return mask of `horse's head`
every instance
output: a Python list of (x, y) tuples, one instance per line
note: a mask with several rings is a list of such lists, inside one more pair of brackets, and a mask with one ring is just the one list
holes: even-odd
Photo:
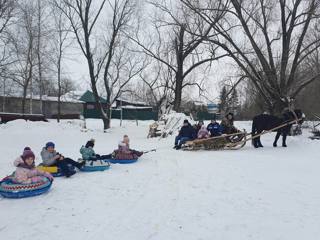
[(299, 120), (298, 123), (298, 124), (302, 124), (304, 122), (305, 118), (305, 114), (299, 109), (295, 109), (294, 112)]
[(305, 116), (303, 112), (299, 109), (296, 109), (292, 111), (288, 111), (284, 114), (287, 121), (289, 121), (298, 120), (298, 124), (302, 124), (304, 122)]

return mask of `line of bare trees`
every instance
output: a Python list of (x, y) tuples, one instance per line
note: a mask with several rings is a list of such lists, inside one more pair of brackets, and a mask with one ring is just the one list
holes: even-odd
[[(246, 0), (204, 1), (180, 0), (184, 5), (193, 11), (196, 16), (201, 18), (206, 22), (212, 26), (213, 31), (212, 35), (205, 40), (215, 46), (219, 46), (238, 66), (244, 78), (250, 81), (263, 99), (265, 104), (270, 112), (279, 112), (288, 105), (291, 100), (296, 98), (299, 93), (308, 85), (319, 79), (319, 72), (310, 72), (306, 74), (302, 74), (304, 68), (308, 61), (309, 56), (319, 48), (320, 40), (316, 34), (319, 21), (320, 2), (316, 0), (305, 1), (297, 0), (292, 1), (282, 0)], [(216, 3), (223, 4), (224, 17), (217, 21), (211, 14), (217, 10)]]
[[(46, 95), (54, 89), (59, 100), (63, 92), (63, 82), (66, 78), (64, 60), (75, 47), (85, 60), (90, 86), (103, 121), (105, 130), (110, 127), (111, 107), (117, 98), (127, 95), (149, 102), (159, 112), (165, 107), (171, 106), (176, 111), (181, 111), (182, 100), (198, 92), (200, 96), (211, 93), (206, 92), (206, 86), (212, 84), (212, 75), (219, 75), (211, 69), (218, 61), (231, 60), (233, 64), (226, 64), (225, 68), (238, 72), (234, 87), (246, 85), (248, 90), (247, 94), (253, 93), (253, 99), (259, 99), (261, 107), (273, 113), (279, 113), (310, 86), (319, 81), (320, 71), (318, 67), (320, 39), (319, 31), (320, 3), (316, 0), (303, 1), (299, 0), (159, 0), (96, 0), (5, 0), (0, 2), (0, 45), (1, 49), (0, 66), (2, 89), (12, 89), (12, 85), (20, 87), (23, 98), (22, 111), (26, 112), (25, 105), (26, 97), (31, 94)], [(101, 96), (107, 100), (107, 106), (103, 104)], [(61, 111), (59, 103), (59, 115)]]
[[(62, 39), (66, 41), (65, 36), (61, 37), (58, 33), (67, 31), (67, 26), (65, 25), (61, 28), (56, 24), (59, 20), (59, 15), (56, 14), (54, 0), (43, 1), (37, 0), (24, 1), (20, 0), (4, 0), (0, 2), (0, 13), (1, 30), (0, 35), (2, 58), (0, 66), (1, 70), (1, 93), (3, 100), (2, 111), (6, 111), (5, 97), (11, 95), (18, 96), (22, 96), (21, 113), (34, 113), (32, 101), (33, 95), (38, 95), (40, 100), (40, 108), (36, 112), (43, 112), (42, 100), (44, 95), (56, 95), (60, 96), (65, 93), (74, 89), (74, 85), (65, 75), (61, 84), (61, 72), (55, 68), (56, 62), (53, 58), (59, 54), (58, 41)], [(27, 101), (29, 101), (29, 109), (27, 109)], [(57, 107), (60, 108), (60, 101)], [(70, 38), (67, 42), (71, 42)]]

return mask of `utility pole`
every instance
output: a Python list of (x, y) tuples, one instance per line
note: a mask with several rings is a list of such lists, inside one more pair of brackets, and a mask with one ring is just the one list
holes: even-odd
[(6, 80), (7, 79), (3, 78), (3, 99), (2, 108), (2, 112), (5, 112), (5, 108), (6, 94)]
[(120, 122), (120, 126), (122, 126), (123, 114), (122, 101), (121, 99), (120, 102), (120, 111), (121, 109), (120, 113), (121, 117), (119, 118), (121, 119)]

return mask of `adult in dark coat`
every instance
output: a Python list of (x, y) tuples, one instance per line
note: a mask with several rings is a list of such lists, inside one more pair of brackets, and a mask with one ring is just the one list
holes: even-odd
[(189, 120), (184, 120), (184, 122), (182, 127), (180, 130), (178, 135), (175, 139), (175, 144), (174, 148), (178, 150), (179, 149), (181, 149), (182, 144), (183, 144), (188, 141), (193, 140), (195, 139), (197, 135), (196, 136), (196, 131), (191, 125), (188, 121)]
[(221, 122), (222, 133), (225, 134), (231, 134), (239, 132), (239, 131), (234, 125), (234, 114), (232, 113), (228, 113), (223, 119)]

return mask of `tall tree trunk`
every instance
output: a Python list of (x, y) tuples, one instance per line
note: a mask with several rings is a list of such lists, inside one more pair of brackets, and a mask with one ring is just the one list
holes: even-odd
[(2, 108), (2, 112), (5, 112), (6, 98), (6, 80), (7, 79), (3, 78), (3, 99)]
[(279, 99), (276, 99), (273, 105), (274, 105), (274, 106), (271, 111), (271, 114), (276, 115), (281, 115), (283, 113), (284, 109), (289, 107), (288, 102), (286, 102), (278, 98)]
[(104, 126), (104, 130), (109, 129), (110, 127), (110, 120), (108, 116), (108, 110), (106, 111), (104, 110), (103, 105), (100, 100), (100, 96), (99, 96), (96, 84), (96, 80), (95, 79), (93, 62), (92, 58), (90, 58), (91, 60), (88, 59), (89, 73), (90, 73), (91, 85), (92, 90), (95, 100), (96, 105), (98, 106), (99, 110)]
[[(110, 128), (110, 122), (111, 122), (109, 117), (105, 117), (107, 118), (102, 118), (104, 127), (104, 131), (105, 130)], [(106, 111), (107, 113), (110, 112), (110, 107), (108, 107), (108, 109)]]
[(25, 85), (23, 88), (22, 106), (22, 109), (21, 110), (22, 114), (25, 114), (26, 102), (27, 91), (27, 87)]
[(181, 110), (182, 91), (182, 80), (183, 82), (182, 78), (181, 80), (182, 76), (176, 75), (176, 79), (175, 92), (174, 90), (175, 96), (173, 110), (177, 112), (180, 112)]
[(61, 114), (61, 52), (58, 59), (58, 107), (57, 122), (60, 122)]
[(38, 0), (38, 27), (37, 46), (37, 52), (38, 68), (39, 86), (40, 104), (40, 113), (43, 114), (43, 98), (42, 100), (43, 94), (43, 83), (42, 74), (41, 49), (40, 51), (41, 47), (41, 2), (42, 1)]
[(185, 27), (182, 25), (180, 28), (179, 34), (176, 39), (175, 42), (176, 61), (177, 63), (177, 70), (175, 78), (176, 82), (175, 83), (175, 92), (174, 90), (175, 96), (173, 110), (177, 111), (175, 112), (180, 112), (181, 110), (181, 106), (182, 94), (184, 75), (183, 77), (184, 72), (183, 68), (184, 62), (184, 39)]
[(109, 129), (110, 127), (110, 120), (108, 116), (108, 112), (105, 112), (103, 105), (100, 100), (100, 97), (97, 89), (95, 73), (94, 68), (94, 64), (93, 57), (91, 51), (90, 42), (90, 37), (88, 33), (88, 32), (87, 28), (85, 32), (85, 46), (86, 48), (87, 56), (86, 56), (89, 69), (89, 74), (91, 83), (91, 87), (95, 100), (96, 105), (98, 106), (99, 110), (104, 126), (104, 130)]

